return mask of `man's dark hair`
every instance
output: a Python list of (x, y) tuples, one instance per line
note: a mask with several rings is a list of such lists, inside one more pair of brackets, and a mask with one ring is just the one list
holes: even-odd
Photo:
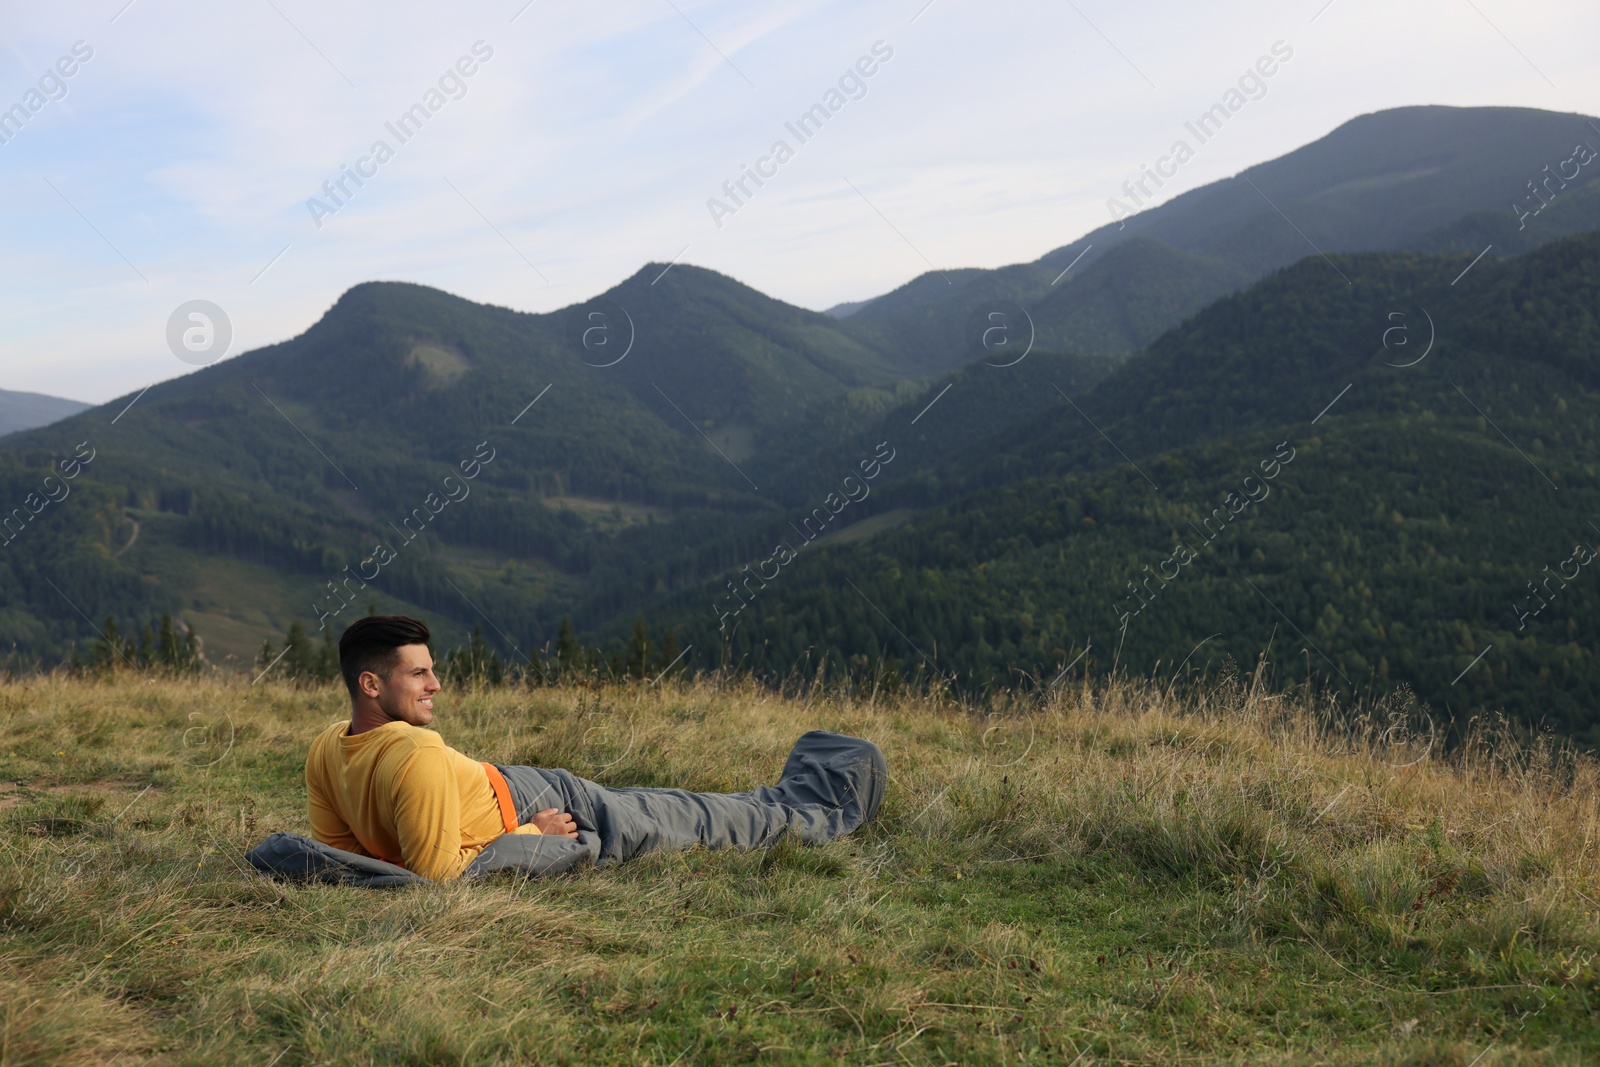
[(340, 672), (353, 699), (359, 692), (358, 679), (363, 672), (370, 671), (386, 678), (398, 662), (397, 648), (405, 645), (428, 644), (431, 635), (428, 627), (421, 621), (407, 616), (393, 615), (388, 616), (370, 615), (356, 621), (346, 628), (339, 641)]

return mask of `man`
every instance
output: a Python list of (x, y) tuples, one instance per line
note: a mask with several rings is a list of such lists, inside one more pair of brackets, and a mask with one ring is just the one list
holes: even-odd
[(437, 733), (419, 729), (433, 722), (433, 698), (442, 688), (434, 672), (427, 626), (405, 616), (369, 616), (351, 624), (340, 640), (340, 669), (351, 698), (351, 721), (332, 724), (312, 744), (306, 769), (312, 837), (333, 847), (386, 860), (438, 881), (457, 877), (485, 846), (503, 833), (554, 833), (576, 838), (576, 827), (569, 815), (552, 808), (539, 811), (523, 826), (507, 819), (499, 798), (508, 792), (504, 779), (492, 764), (479, 763), (448, 747)]
[[(881, 752), (869, 742), (814, 730), (797, 743), (778, 785), (740, 794), (701, 794), (671, 789), (609, 789), (561, 770), (480, 763), (447, 746), (438, 734), (422, 728), (433, 722), (433, 699), (442, 688), (434, 673), (427, 625), (406, 616), (368, 616), (348, 626), (339, 643), (341, 673), (351, 697), (351, 720), (333, 723), (313, 741), (306, 767), (309, 813), (314, 840), (339, 851), (383, 860), (427, 879), (447, 880), (509, 867), (539, 874), (567, 868), (580, 859), (615, 863), (654, 848), (761, 847), (792, 831), (808, 842), (822, 842), (849, 832), (876, 815), (887, 776)], [(252, 862), (270, 873), (287, 873), (281, 839), (277, 860), (264, 845)]]

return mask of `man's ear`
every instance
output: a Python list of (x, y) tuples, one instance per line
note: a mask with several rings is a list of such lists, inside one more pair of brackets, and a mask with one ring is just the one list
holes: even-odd
[(358, 689), (367, 696), (374, 699), (381, 694), (381, 680), (375, 672), (365, 671), (358, 676)]

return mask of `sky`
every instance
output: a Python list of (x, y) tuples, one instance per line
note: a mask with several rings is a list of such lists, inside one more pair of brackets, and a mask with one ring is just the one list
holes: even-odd
[[(50, 5), (0, 0), (0, 110), (0, 232), (0, 387), (103, 403), (195, 369), (174, 355), (168, 328), (180, 306), (202, 299), (221, 309), (233, 334), (227, 357), (303, 333), (351, 286), (370, 279), (415, 281), (481, 302), (541, 313), (593, 297), (652, 263), (690, 263), (720, 271), (775, 297), (813, 310), (876, 296), (934, 268), (991, 267), (1033, 259), (1111, 220), (1107, 201), (1275, 45), (1291, 53), (1252, 101), (1162, 189), (1163, 200), (1293, 150), (1360, 114), (1409, 104), (1509, 105), (1600, 114), (1600, 7), (1591, 0), (1310, 0), (1114, 3), (1109, 0), (864, 0), (775, 3), (621, 0), (587, 6), (551, 0), (321, 4), (305, 0), (76, 0)], [(786, 126), (820, 103), (830, 117), (803, 141)]]

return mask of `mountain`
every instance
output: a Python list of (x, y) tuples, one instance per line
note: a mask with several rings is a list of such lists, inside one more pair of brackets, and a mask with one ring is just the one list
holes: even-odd
[(1153, 237), (1135, 236), (1113, 246), (1077, 278), (1070, 277), (1029, 304), (1040, 328), (1041, 343), (1109, 353), (1132, 351), (1148, 345), (1172, 326), (1219, 297), (1244, 287), (1256, 276), (1244, 267), (1175, 248)]
[(1573, 147), (1600, 148), (1600, 124), (1588, 116), (1518, 108), (1461, 108), (1431, 106), (1401, 108), (1360, 116), (1300, 149), (1133, 214), (1145, 197), (1112, 189), (1120, 218), (1033, 261), (992, 270), (932, 271), (866, 303), (843, 321), (865, 342), (890, 350), (896, 337), (915, 337), (926, 365), (940, 370), (974, 358), (962, 327), (974, 313), (1003, 301), (1017, 303), (1031, 312), (1042, 346), (1119, 354), (1136, 350), (1208, 303), (1316, 250), (1330, 253), (1403, 249), (1478, 252), (1495, 242), (1494, 256), (1527, 251), (1538, 243), (1600, 226), (1594, 179), (1600, 162), (1581, 162)]
[[(776, 675), (825, 658), (833, 671), (946, 670), (964, 686), (1062, 671), (1164, 670), (1198, 647), (1188, 670), (1254, 658), (1268, 642), (1305, 659), (1306, 679), (1351, 693), (1406, 688), (1443, 714), (1497, 707), (1593, 739), (1592, 607), (1571, 542), (1597, 521), (1597, 236), (1563, 236), (1595, 218), (1597, 185), (1573, 180), (1509, 227), (1484, 201), (1468, 133), (1504, 132), (1505, 154), (1478, 168), (1504, 178), (1531, 144), (1572, 130), (1570, 117), (1502, 109), (1409, 109), (1355, 121), (1310, 157), (1245, 172), (1284, 212), (1387, 249), (1293, 253), (1231, 178), (1020, 266), (929, 274), (843, 318), (786, 305), (711, 270), (652, 263), (591, 301), (529, 316), (401, 282), (355, 286), (301, 335), (0, 442), (0, 634), (16, 666), (84, 654), (112, 614), (127, 633), (171, 613), (202, 636), (209, 661), (242, 669), (292, 622), (336, 631), (370, 606), (426, 615), (448, 648), (477, 627), (513, 659), (551, 640), (568, 614), (585, 639), (615, 643), (643, 613), (655, 634), (670, 626), (696, 668), (722, 661)], [(1176, 541), (1203, 538), (1171, 579)], [(1446, 219), (1431, 200), (1467, 210)]]
[[(526, 315), (399, 282), (355, 286), (303, 335), (153, 387), (120, 417), (132, 396), (7, 439), (0, 449), (0, 488), (13, 503), (0, 574), (0, 637), (20, 658), (60, 656), (109, 613), (141, 621), (168, 610), (196, 621), (217, 656), (247, 664), (259, 641), (298, 617), (314, 628), (353, 597), (488, 624), (524, 644), (553, 624), (590, 583), (602, 585), (615, 535), (633, 524), (663, 527), (657, 544), (697, 544), (738, 517), (778, 506), (738, 466), (763, 448), (777, 448), (802, 414), (893, 373), (822, 314), (782, 304), (712, 271), (652, 264), (593, 301), (547, 315)], [(80, 444), (86, 456), (76, 479), (59, 479)], [(388, 544), (398, 559), (380, 566), (372, 561), (376, 545)], [(39, 496), (51, 473), (59, 502)], [(378, 579), (351, 580), (363, 563)]]
[(1409, 247), (1424, 251), (1449, 251), (1471, 254), (1489, 248), (1495, 256), (1513, 255), (1532, 250), (1552, 240), (1600, 228), (1600, 185), (1591, 183), (1569, 190), (1559, 190), (1559, 195), (1530, 215), (1494, 210), (1475, 211), (1410, 242)]
[(865, 305), (869, 301), (857, 301), (853, 302), (844, 302), (825, 309), (824, 314), (837, 318), (846, 318)]
[(1585, 572), (1600, 538), (1600, 233), (1555, 242), (1516, 259), (1482, 261), (1455, 284), (1471, 257), (1394, 253), (1310, 257), (1205, 310), (1075, 398), (1062, 389), (1052, 408), (924, 464), (907, 423), (881, 430), (901, 449), (860, 509), (895, 518), (859, 538), (815, 539), (808, 527), (764, 546), (730, 574), (677, 595), (654, 611), (686, 642), (718, 649), (722, 661), (777, 675), (823, 662), (864, 670), (881, 655), (906, 673), (944, 673), (965, 687), (1028, 678), (1047, 684), (1064, 669), (1173, 673), (1193, 648), (1187, 669), (1253, 661), (1268, 645), (1285, 672), (1351, 695), (1404, 687), (1444, 718), (1492, 707), (1600, 745), (1600, 665), (1595, 658), (1600, 588)]
[(28, 392), (0, 390), (0, 436), (49, 424), (86, 409), (91, 405), (76, 401)]
[[(881, 356), (844, 333), (832, 317), (776, 301), (719, 273), (681, 264), (662, 274), (663, 265), (651, 264), (598, 300), (624, 308), (636, 334), (633, 352), (609, 368), (612, 377), (640, 403), (665, 418), (679, 418), (664, 394), (667, 388), (703, 421), (768, 430), (788, 424), (805, 403), (838, 395), (844, 388), (888, 381), (898, 374)], [(589, 303), (555, 314), (568, 335), (581, 334)], [(609, 363), (609, 359), (590, 357), (590, 363)]]

